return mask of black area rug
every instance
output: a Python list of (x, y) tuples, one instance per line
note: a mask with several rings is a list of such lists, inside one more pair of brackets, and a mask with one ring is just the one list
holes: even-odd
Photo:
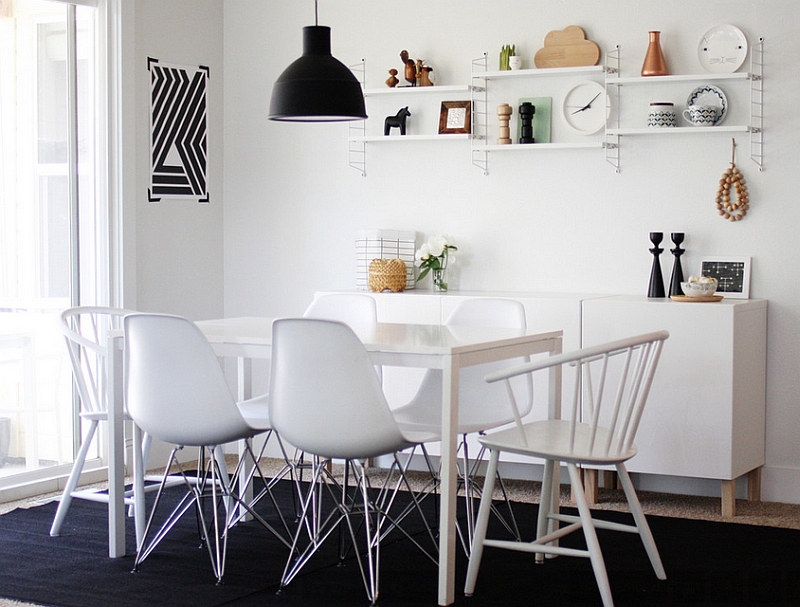
[[(207, 553), (198, 549), (195, 518), (188, 515), (136, 573), (131, 573), (133, 558), (107, 559), (106, 505), (76, 500), (70, 510), (60, 538), (50, 538), (49, 529), (56, 507), (55, 503), (0, 515), (0, 596), (61, 607), (217, 607), (368, 606), (356, 562), (337, 567), (335, 541), (323, 550), (281, 595), (275, 595), (288, 550), (256, 523), (241, 524), (231, 532), (225, 584), (215, 585)], [(800, 531), (724, 523), (648, 517), (669, 578), (665, 581), (657, 581), (637, 535), (599, 531), (616, 606), (650, 605), (800, 605)], [(589, 560), (560, 557), (535, 566), (533, 556), (486, 548), (475, 597), (465, 598), (462, 591), (467, 559), (458, 551), (456, 604), (475, 607), (502, 606), (601, 605)], [(382, 547), (380, 606), (436, 605), (437, 569), (408, 540), (396, 538)], [(535, 526), (536, 505), (516, 504), (516, 512), (524, 533), (530, 534)], [(279, 486), (282, 504), (291, 509), (288, 482)], [(604, 511), (597, 516), (627, 522), (629, 515)], [(575, 535), (562, 543), (579, 546), (583, 541)], [(132, 524), (129, 520), (129, 546), (133, 546)]]

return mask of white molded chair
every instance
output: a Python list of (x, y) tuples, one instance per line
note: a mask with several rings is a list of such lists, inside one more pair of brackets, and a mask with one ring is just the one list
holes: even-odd
[[(484, 546), (536, 553), (539, 562), (545, 554), (590, 558), (604, 606), (613, 607), (613, 601), (604, 561), (595, 528), (638, 533), (657, 577), (667, 579), (657, 548), (624, 463), (636, 454), (635, 437), (667, 333), (660, 331), (563, 354), (488, 375), (486, 379), (492, 383), (559, 367), (574, 374), (574, 395), (571, 405), (562, 407), (564, 418), (523, 424), (485, 436), (479, 440), (490, 450), (489, 469), (476, 525), (464, 592), (471, 597), (475, 588)], [(546, 459), (537, 527), (537, 538), (533, 543), (486, 539), (494, 476), (500, 453), (504, 451)], [(592, 519), (578, 466), (595, 467), (615, 466), (634, 520), (633, 526)], [(568, 516), (554, 511), (553, 479), (561, 462), (567, 466), (579, 516)], [(556, 540), (581, 528), (588, 548), (580, 549), (559, 546)], [(568, 524), (559, 530), (559, 522)]]
[[(374, 298), (364, 293), (332, 293), (321, 295), (315, 298), (304, 313), (303, 317), (340, 321), (351, 327), (362, 325), (375, 325), (377, 321), (377, 306)], [(375, 369), (382, 381), (382, 367), (376, 364)]]
[[(344, 521), (355, 548), (359, 529), (366, 533), (366, 564), (358, 549), (356, 555), (368, 597), (373, 604), (377, 600), (379, 588), (378, 562), (381, 531), (385, 524), (394, 524), (389, 511), (395, 494), (390, 489), (376, 496), (368, 494), (369, 482), (362, 463), (365, 459), (392, 454), (431, 438), (430, 433), (403, 433), (396, 423), (386, 401), (369, 355), (351, 328), (342, 322), (319, 319), (277, 319), (273, 325), (271, 383), (269, 405), (273, 426), (286, 442), (313, 456), (311, 484), (320, 491), (309, 490), (303, 500), (301, 519), (281, 582), (282, 589), (288, 585), (333, 531)], [(330, 459), (345, 460), (353, 474), (360, 497), (350, 497), (324, 465)], [(318, 515), (317, 504), (321, 498), (323, 485), (337, 506), (326, 514)], [(396, 456), (384, 487), (388, 488), (394, 481), (394, 473), (399, 472), (401, 481), (415, 499), (404, 479), (404, 471)], [(312, 533), (310, 542), (301, 550), (299, 543), (309, 528)], [(416, 539), (405, 534), (435, 562), (436, 558), (422, 548)], [(430, 540), (435, 546), (435, 539), (431, 533)]]
[[(73, 498), (108, 503), (108, 494), (100, 489), (77, 489), (88, 452), (100, 421), (108, 421), (107, 366), (108, 353), (107, 338), (109, 331), (122, 330), (122, 318), (133, 311), (117, 308), (98, 306), (80, 306), (64, 310), (60, 316), (60, 329), (65, 338), (72, 367), (74, 382), (80, 400), (80, 417), (88, 424), (54, 518), (50, 532), (50, 536), (58, 536)], [(146, 435), (143, 442), (143, 458), (146, 463), (150, 438)], [(125, 493), (125, 503), (133, 507), (132, 490)], [(140, 537), (144, 527), (143, 521), (137, 521), (137, 533)]]
[[(255, 423), (253, 415), (244, 416), (242, 411), (267, 408), (266, 395), (237, 404), (231, 393), (213, 349), (197, 326), (185, 318), (166, 315), (136, 313), (124, 317), (125, 343), (126, 400), (130, 416), (143, 431), (176, 447), (172, 451), (134, 563), (134, 572), (186, 511), (195, 504), (200, 524), (201, 540), (206, 544), (217, 581), (221, 583), (225, 569), (225, 560), (230, 523), (237, 517), (239, 508), (243, 508), (288, 547), (289, 528), (278, 510), (283, 530), (279, 531), (258, 514), (240, 497), (256, 475), (268, 486), (258, 466), (258, 461), (247, 440), (261, 433), (272, 433), (272, 428), (261, 418)], [(188, 490), (151, 541), (147, 543), (169, 471), (174, 465)], [(244, 453), (230, 481), (227, 472), (220, 463), (219, 449), (222, 444), (245, 439)], [(177, 452), (187, 446), (200, 448), (199, 479), (187, 477), (176, 457)], [(248, 459), (252, 469), (243, 482), (238, 472)], [(208, 502), (213, 514), (212, 521), (207, 523), (204, 511), (204, 501)], [(227, 512), (220, 516), (221, 503)], [(204, 451), (210, 454), (205, 464)]]
[[(513, 422), (515, 416), (504, 386), (487, 384), (484, 380), (486, 373), (506, 368), (515, 363), (528, 362), (524, 357), (516, 360), (498, 362), (462, 369), (459, 382), (458, 432), (463, 438), (460, 447), (462, 464), (461, 475), (465, 484), (467, 526), (467, 538), (459, 531), (464, 550), (468, 553), (474, 527), (474, 496), (480, 497), (481, 491), (474, 480), (480, 471), (479, 467), (483, 459), (484, 449), (480, 450), (471, 464), (467, 435), (491, 430)], [(525, 306), (517, 300), (495, 298), (465, 299), (450, 315), (445, 322), (448, 327), (473, 326), (526, 330)], [(393, 410), (394, 416), (402, 428), (422, 430), (437, 433), (437, 440), (441, 440), (441, 411), (442, 373), (438, 370), (428, 370), (424, 376), (420, 386), (412, 401)], [(519, 403), (519, 415), (523, 417), (531, 411), (533, 402), (532, 380), (529, 375), (513, 381), (513, 389)], [(508, 500), (508, 521), (501, 517), (509, 532), (518, 538), (518, 532)]]
[(304, 317), (341, 321), (351, 326), (362, 324), (373, 324), (377, 322), (377, 311), (375, 298), (363, 293), (334, 293), (320, 295), (313, 300), (304, 313)]

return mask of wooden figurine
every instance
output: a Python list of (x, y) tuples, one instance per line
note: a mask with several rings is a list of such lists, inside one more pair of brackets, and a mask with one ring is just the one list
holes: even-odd
[(398, 71), (392, 67), (389, 71), (390, 76), (385, 82), (388, 87), (393, 88), (399, 83), (399, 79), (397, 77)]
[(430, 78), (430, 73), (434, 70), (429, 66), (422, 66), (419, 79), (419, 86), (433, 86), (434, 82)]
[(406, 81), (410, 83), (411, 86), (416, 86), (417, 82), (417, 69), (414, 60), (409, 58), (408, 50), (403, 50), (399, 55), (405, 66), (404, 71), (404, 77)]
[(400, 129), (400, 135), (406, 135), (406, 118), (411, 115), (410, 111), (408, 110), (408, 106), (400, 109), (395, 116), (389, 116), (385, 118), (384, 129), (384, 136), (389, 136), (391, 128), (396, 127)]
[(513, 109), (509, 104), (505, 103), (497, 107), (497, 112), (500, 124), (499, 129), (499, 133), (498, 144), (503, 145), (512, 143), (512, 139), (510, 137), (510, 129), (509, 124)]

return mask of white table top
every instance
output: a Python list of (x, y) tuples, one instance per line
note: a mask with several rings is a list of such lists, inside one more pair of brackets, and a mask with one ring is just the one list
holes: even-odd
[[(531, 329), (527, 330), (505, 329), (465, 326), (423, 325), (418, 324), (378, 323), (374, 325), (353, 326), (353, 330), (369, 351), (427, 355), (458, 354), (525, 343), (529, 343), (534, 336), (537, 341), (561, 337), (561, 331), (542, 332)], [(240, 317), (224, 319), (201, 321), (196, 323), (212, 344), (229, 344), (271, 346), (273, 318), (259, 317)]]

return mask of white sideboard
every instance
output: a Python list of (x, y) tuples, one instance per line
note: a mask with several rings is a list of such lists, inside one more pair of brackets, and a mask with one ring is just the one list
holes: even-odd
[[(368, 293), (376, 299), (379, 322), (442, 323), (456, 306), (467, 297), (507, 297), (524, 303), (529, 328), (564, 331), (564, 351), (665, 328), (669, 333), (637, 438), (639, 452), (628, 464), (630, 472), (719, 480), (722, 484), (722, 510), (725, 515), (735, 514), (735, 480), (747, 474), (749, 499), (759, 499), (760, 469), (765, 459), (766, 346), (767, 300), (731, 300), (709, 303), (679, 302), (635, 296), (457, 291), (440, 294), (428, 291), (410, 291), (402, 293)], [(385, 387), (390, 405), (402, 404), (412, 397), (422, 373), (415, 370), (394, 369), (385, 371)], [(544, 416), (547, 410), (540, 403), (530, 414), (532, 418)], [(535, 393), (542, 393), (546, 386), (535, 385)]]
[(733, 515), (735, 479), (747, 474), (750, 499), (759, 499), (760, 468), (765, 462), (766, 349), (767, 301), (726, 299), (712, 303), (676, 302), (666, 299), (629, 296), (616, 296), (583, 301), (582, 345), (589, 346), (630, 334), (666, 329), (671, 334), (665, 345), (636, 441), (640, 451), (628, 464), (631, 472), (714, 479), (722, 480), (722, 510), (725, 515)]

